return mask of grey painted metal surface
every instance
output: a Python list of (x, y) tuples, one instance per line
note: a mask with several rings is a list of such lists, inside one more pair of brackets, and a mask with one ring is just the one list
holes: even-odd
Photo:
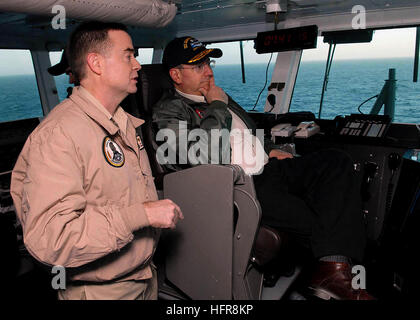
[(261, 295), (263, 277), (261, 273), (254, 269), (250, 262), (251, 252), (259, 226), (261, 215), (261, 209), (257, 199), (251, 176), (243, 175), (240, 180), (235, 184), (234, 198), (238, 213), (238, 219), (235, 231), (233, 248), (234, 262), (233, 293), (235, 300), (260, 299)]
[(164, 197), (172, 200), (179, 205), (184, 215), (184, 220), (178, 223), (176, 230), (168, 234), (170, 246), (167, 251), (166, 268), (167, 279), (193, 299), (232, 299), (232, 262), (233, 208), (233, 172), (229, 167), (206, 165), (177, 172), (166, 176), (164, 182)]
[[(239, 166), (202, 165), (197, 167), (170, 174), (164, 177), (164, 197), (172, 200), (179, 205), (184, 215), (184, 220), (178, 223), (177, 229), (166, 234), (165, 243), (169, 244), (166, 261), (166, 275), (168, 280), (192, 299), (229, 299), (244, 300), (261, 298), (263, 275), (250, 262), (251, 253), (259, 226), (261, 215), (261, 210), (255, 194), (252, 178), (245, 175)], [(237, 217), (234, 212), (234, 204), (237, 209)]]

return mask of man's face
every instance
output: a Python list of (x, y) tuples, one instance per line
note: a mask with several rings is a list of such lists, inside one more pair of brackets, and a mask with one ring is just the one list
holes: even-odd
[(211, 68), (209, 65), (209, 60), (207, 59), (199, 65), (182, 65), (178, 68), (173, 68), (177, 71), (171, 75), (175, 82), (175, 87), (179, 90), (187, 94), (202, 95), (202, 94), (199, 90), (200, 88), (209, 89), (209, 80), (214, 76)]
[(135, 93), (137, 90), (137, 82), (138, 72), (141, 68), (140, 63), (134, 58), (134, 50), (131, 38), (125, 31), (117, 30), (110, 30), (107, 34), (112, 45), (103, 56), (104, 62), (102, 76), (104, 83), (116, 94), (127, 95), (131, 93)]

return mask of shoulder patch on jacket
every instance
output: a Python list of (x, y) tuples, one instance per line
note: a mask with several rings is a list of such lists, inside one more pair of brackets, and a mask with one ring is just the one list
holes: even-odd
[(108, 136), (106, 136), (103, 141), (102, 146), (102, 148), (105, 159), (111, 166), (116, 167), (121, 167), (124, 165), (125, 159), (123, 151), (121, 147), (114, 141)]

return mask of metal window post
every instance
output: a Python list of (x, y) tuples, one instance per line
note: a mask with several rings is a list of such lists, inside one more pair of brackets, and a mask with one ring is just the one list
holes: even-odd
[(36, 79), (44, 115), (47, 115), (59, 102), (57, 91), (54, 78), (46, 71), (51, 65), (48, 51), (30, 50), (33, 62)]
[(370, 114), (378, 114), (384, 104), (384, 114), (389, 116), (393, 120), (395, 112), (396, 85), (396, 70), (391, 68), (389, 71), (389, 78), (385, 82), (380, 94), (370, 112)]

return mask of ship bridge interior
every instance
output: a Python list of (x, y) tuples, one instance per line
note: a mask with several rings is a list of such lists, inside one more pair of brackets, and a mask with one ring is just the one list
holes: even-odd
[[(26, 50), (33, 64), (34, 81), (41, 108), (39, 115), (14, 121), (0, 121), (0, 149), (3, 156), (0, 165), (0, 208), (2, 245), (10, 260), (0, 275), (6, 278), (13, 274), (14, 284), (20, 291), (22, 299), (38, 295), (38, 299), (55, 299), (55, 292), (49, 287), (51, 275), (31, 257), (24, 247), (21, 227), (16, 219), (10, 192), (10, 177), (15, 162), (28, 136), (40, 122), (60, 101), (55, 80), (46, 71), (52, 64), (49, 53), (62, 51), (70, 34), (80, 22), (90, 20), (121, 22), (127, 25), (135, 48), (149, 48), (153, 50), (151, 61), (140, 71), (138, 92), (128, 97), (122, 104), (126, 111), (150, 121), (150, 101), (158, 101), (162, 83), (156, 77), (162, 70), (161, 60), (164, 46), (175, 37), (190, 35), (209, 45), (235, 41), (253, 41), (266, 32), (288, 32), (308, 27), (315, 31), (313, 46), (321, 37), (331, 48), (336, 44), (371, 40), (373, 30), (415, 27), (420, 36), (420, 1), (358, 0), (170, 0), (50, 1), (2, 0), (0, 4), (0, 50)], [(275, 52), (277, 56), (272, 77), (262, 98), (265, 104), (264, 112), (248, 112), (267, 137), (280, 144), (289, 144), (299, 156), (327, 148), (341, 149), (352, 157), (363, 203), (363, 214), (368, 236), (368, 251), (364, 263), (372, 276), (370, 281), (374, 295), (384, 299), (398, 299), (414, 295), (419, 278), (411, 264), (411, 256), (418, 248), (414, 239), (419, 226), (420, 198), (420, 125), (416, 123), (396, 123), (392, 121), (395, 96), (395, 79), (392, 71), (379, 96), (374, 114), (337, 116), (333, 119), (322, 119), (320, 105), (319, 115), (312, 112), (288, 112), (304, 47), (285, 50), (265, 48), (266, 52)], [(183, 252), (179, 257), (170, 256), (169, 267), (159, 279), (162, 286), (161, 299), (284, 299), (303, 298), (297, 292), (302, 269), (300, 264), (283, 257), (266, 262), (267, 256), (256, 254), (254, 245), (258, 238), (259, 218), (239, 219), (237, 209), (229, 212), (231, 219), (224, 219), (234, 232), (220, 234), (215, 240), (221, 248), (224, 242), (242, 239), (240, 245), (228, 245), (229, 257), (223, 256), (208, 243), (202, 246), (175, 248), (173, 252)], [(153, 169), (156, 183), (161, 195), (170, 193), (192, 211), (198, 204), (185, 201), (185, 190), (198, 195), (209, 191), (193, 184), (213, 175), (225, 184), (213, 195), (219, 195), (228, 189), (245, 203), (245, 214), (252, 209), (250, 216), (259, 210), (251, 181), (231, 168), (212, 171), (189, 171), (176, 175), (167, 175), (157, 165)], [(214, 279), (211, 266), (207, 265), (186, 273), (181, 262), (200, 260), (190, 252), (203, 255), (214, 253), (229, 272), (219, 272), (220, 278)], [(179, 232), (192, 231), (180, 228), (173, 234), (167, 234), (158, 259), (165, 269), (165, 254), (178, 243)], [(354, 16), (363, 11), (363, 30), (354, 30)], [(278, 244), (286, 240), (288, 235), (264, 234)], [(293, 129), (301, 124), (306, 135), (295, 137)], [(207, 222), (209, 230), (218, 230), (219, 225), (211, 218)], [(210, 197), (205, 200), (209, 207), (219, 201)], [(271, 130), (276, 126), (287, 130), (285, 134)], [(205, 280), (208, 290), (201, 290), (200, 280)], [(152, 142), (148, 148), (149, 157), (154, 157)], [(242, 194), (253, 195), (252, 200), (241, 198)], [(262, 259), (266, 268), (261, 270), (257, 265)], [(414, 74), (418, 69), (418, 56), (414, 63)], [(231, 273), (240, 269), (239, 280)], [(332, 62), (328, 53), (326, 70)], [(233, 206), (236, 199), (231, 198), (229, 204)], [(325, 70), (324, 83), (329, 79)], [(383, 106), (385, 114), (378, 114)], [(188, 276), (194, 277), (194, 281), (188, 281)]]

